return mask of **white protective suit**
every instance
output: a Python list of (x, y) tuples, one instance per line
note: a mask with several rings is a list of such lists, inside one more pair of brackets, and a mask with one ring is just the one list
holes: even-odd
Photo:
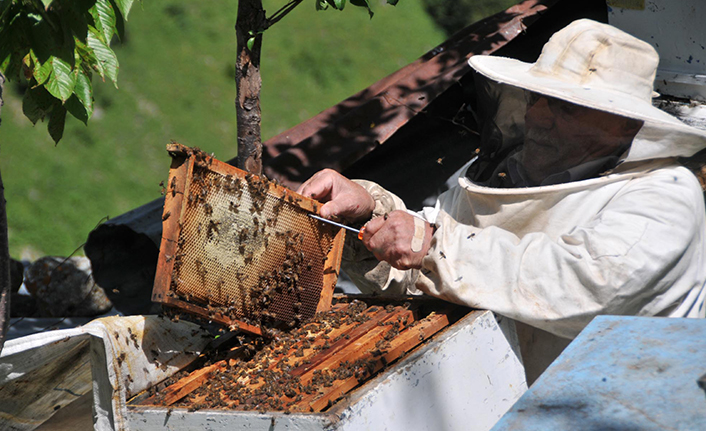
[[(675, 155), (683, 152), (685, 143), (668, 139), (646, 126), (638, 133), (626, 158), (611, 174), (596, 178), (555, 185), (523, 188), (490, 188), (475, 184), (462, 175), (457, 186), (440, 195), (434, 207), (424, 208), (420, 214), (437, 227), (421, 270), (401, 271), (379, 262), (358, 243), (349, 242), (352, 246), (344, 255), (343, 269), (364, 292), (381, 292), (385, 294), (424, 293), (456, 303), (493, 311), (565, 338), (574, 338), (594, 316), (601, 314), (682, 317), (704, 317), (706, 270), (706, 214), (701, 186), (693, 174), (676, 162)], [(359, 181), (376, 199), (375, 215), (405, 207), (401, 200), (374, 183)]]

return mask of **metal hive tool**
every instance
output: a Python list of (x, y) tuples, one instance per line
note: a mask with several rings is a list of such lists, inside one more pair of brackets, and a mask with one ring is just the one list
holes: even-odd
[(213, 158), (198, 150), (174, 143), (167, 146), (172, 162), (166, 192), (163, 219), (163, 232), (152, 300), (224, 325), (261, 335), (263, 326), (291, 326), (310, 319), (315, 313), (329, 309), (339, 269), (345, 231), (310, 218), (308, 214), (317, 213), (318, 203), (263, 178), (250, 174)]

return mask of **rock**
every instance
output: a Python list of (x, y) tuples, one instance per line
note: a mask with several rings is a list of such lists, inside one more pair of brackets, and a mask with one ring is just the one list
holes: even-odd
[(37, 302), (40, 316), (55, 317), (90, 317), (105, 313), (112, 308), (112, 304), (101, 287), (95, 283), (92, 275), (90, 261), (85, 257), (75, 257), (67, 258), (50, 256), (42, 258), (36, 261), (28, 268), (25, 279), (25, 285)]
[(34, 317), (37, 312), (37, 302), (32, 296), (19, 294), (20, 293), (11, 293), (10, 309), (10, 313), (11, 317)]

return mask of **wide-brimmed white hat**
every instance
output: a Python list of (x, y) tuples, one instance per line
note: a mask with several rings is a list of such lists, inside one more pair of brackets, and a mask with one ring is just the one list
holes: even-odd
[(612, 26), (587, 19), (582, 19), (573, 22), (553, 35), (545, 45), (536, 63), (526, 63), (515, 59), (492, 56), (477, 55), (470, 58), (469, 63), (475, 70), (493, 80), (571, 102), (580, 105), (644, 121), (643, 127), (636, 137), (628, 157), (631, 161), (663, 157), (689, 156), (706, 147), (706, 132), (689, 126), (672, 116), (652, 105), (653, 85), (659, 59), (657, 52), (651, 45)]

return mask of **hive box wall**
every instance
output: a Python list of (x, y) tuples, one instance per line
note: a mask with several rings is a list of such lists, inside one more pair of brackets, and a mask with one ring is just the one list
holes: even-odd
[(441, 333), (380, 375), (367, 383), (325, 413), (267, 413), (232, 411), (200, 411), (190, 412), (185, 409), (172, 409), (148, 407), (128, 407), (128, 422), (130, 429), (151, 430), (162, 429), (195, 430), (247, 429), (256, 430), (358, 430), (362, 429), (415, 430), (461, 429), (468, 430), (489, 430), (527, 389), (522, 365), (518, 355), (513, 329), (504, 322), (500, 323), (490, 311), (474, 311)]

